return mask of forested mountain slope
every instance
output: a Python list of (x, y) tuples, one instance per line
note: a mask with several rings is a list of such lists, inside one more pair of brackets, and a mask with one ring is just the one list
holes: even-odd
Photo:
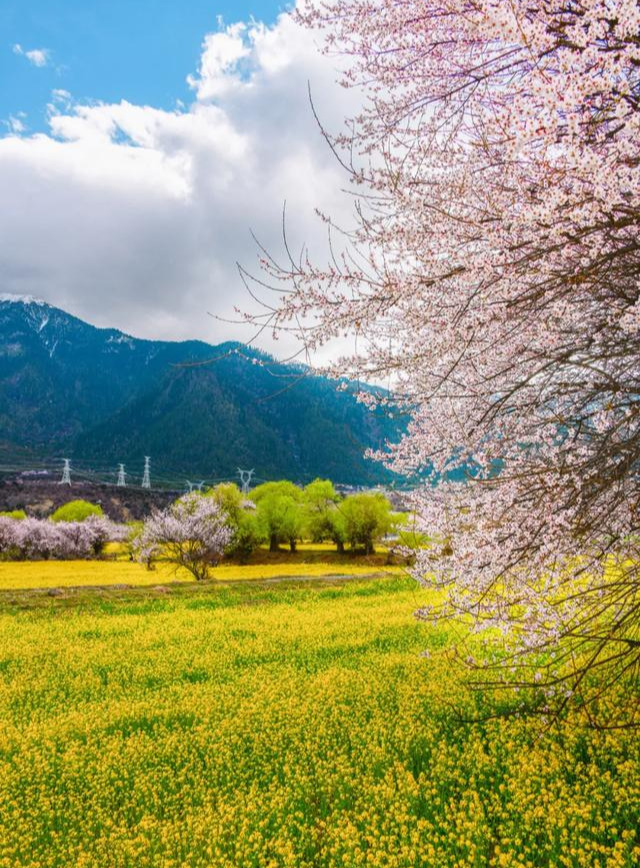
[(191, 474), (221, 477), (235, 474), (238, 466), (254, 467), (261, 478), (282, 476), (303, 481), (322, 474), (342, 483), (363, 484), (383, 481), (389, 476), (380, 465), (363, 458), (365, 449), (398, 438), (398, 421), (360, 406), (351, 393), (338, 390), (334, 382), (304, 372), (300, 367), (279, 364), (263, 354), (232, 344), (212, 346), (200, 341), (174, 342), (136, 339), (114, 329), (98, 329), (59, 309), (32, 298), (0, 295), (0, 443), (6, 455), (19, 448), (44, 457), (63, 453), (91, 462), (139, 462), (144, 454), (153, 455), (154, 466)]

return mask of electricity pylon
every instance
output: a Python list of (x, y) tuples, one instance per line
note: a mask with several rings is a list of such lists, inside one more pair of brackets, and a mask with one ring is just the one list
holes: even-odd
[(59, 484), (64, 484), (71, 485), (71, 470), (70, 459), (63, 459), (64, 463), (62, 477)]
[(142, 482), (141, 487), (147, 489), (151, 489), (150, 472), (150, 457), (145, 455), (145, 462)]
[(237, 469), (240, 476), (242, 493), (246, 496), (249, 492), (251, 480), (255, 469), (247, 470)]
[(125, 464), (118, 464), (119, 470), (118, 469), (117, 487), (126, 487), (126, 479)]

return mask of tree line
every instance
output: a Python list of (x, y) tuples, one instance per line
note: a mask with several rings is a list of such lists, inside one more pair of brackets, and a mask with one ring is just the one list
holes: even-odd
[(344, 553), (347, 547), (354, 552), (360, 550), (367, 554), (374, 554), (376, 543), (397, 529), (402, 521), (401, 516), (393, 512), (389, 500), (380, 492), (359, 493), (342, 497), (329, 479), (317, 479), (302, 488), (287, 480), (263, 483), (252, 490), (246, 499), (234, 483), (222, 483), (203, 495), (213, 498), (227, 514), (234, 531), (234, 554), (240, 557), (247, 556), (259, 545), (267, 543), (271, 552), (278, 551), (282, 545), (288, 546), (291, 552), (295, 552), (298, 542), (303, 539), (318, 543), (330, 541), (334, 543), (338, 552)]
[(284, 546), (295, 553), (299, 542), (305, 540), (315, 543), (332, 542), (338, 552), (373, 554), (377, 543), (389, 535), (399, 533), (404, 544), (414, 548), (416, 541), (403, 528), (406, 518), (404, 514), (393, 512), (390, 502), (381, 492), (365, 492), (344, 496), (339, 494), (330, 480), (317, 479), (302, 488), (287, 480), (263, 483), (245, 496), (234, 483), (223, 483), (203, 492), (194, 492), (179, 498), (166, 509), (156, 511), (145, 521), (120, 526), (105, 517), (99, 505), (82, 500), (71, 501), (58, 509), (47, 519), (29, 518), (22, 510), (0, 515), (0, 559), (64, 559), (101, 557), (107, 541), (119, 541), (128, 544), (130, 556), (152, 568), (158, 558), (186, 568), (199, 580), (207, 578), (210, 568), (224, 557), (245, 563), (260, 546), (267, 545), (272, 554)]

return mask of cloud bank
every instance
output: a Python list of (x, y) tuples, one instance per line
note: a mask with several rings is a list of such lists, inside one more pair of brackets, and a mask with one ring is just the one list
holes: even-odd
[(317, 51), (316, 36), (300, 29), (288, 15), (282, 15), (272, 28), (256, 23), (237, 23), (205, 36), (199, 67), (188, 80), (195, 94), (191, 105), (168, 111), (124, 101), (117, 104), (77, 104), (66, 91), (54, 91), (49, 109), (50, 133), (28, 136), (16, 126), (0, 141), (0, 180), (4, 201), (0, 216), (0, 292), (37, 295), (99, 325), (118, 327), (139, 336), (172, 338), (199, 337), (213, 342), (248, 337), (246, 330), (221, 324), (206, 313), (232, 317), (234, 305), (245, 309), (250, 301), (236, 271), (237, 260), (253, 269), (258, 256), (251, 230), (269, 250), (281, 251), (282, 204), (287, 201), (287, 224), (292, 244), (323, 248), (326, 231), (314, 213), (317, 208), (342, 218), (351, 208), (343, 189), (344, 176), (320, 134), (308, 100), (307, 82), (311, 85), (316, 107), (326, 127), (339, 130), (344, 116), (352, 111), (354, 95), (336, 85), (334, 65)]

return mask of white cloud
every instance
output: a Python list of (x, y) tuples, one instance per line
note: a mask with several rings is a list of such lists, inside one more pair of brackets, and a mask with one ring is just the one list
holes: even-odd
[(18, 112), (17, 115), (11, 115), (8, 120), (3, 123), (13, 134), (19, 135), (27, 131), (26, 118), (26, 114), (23, 112)]
[(17, 43), (13, 47), (13, 52), (18, 55), (23, 56), (33, 65), (37, 67), (43, 67), (48, 64), (50, 57), (50, 53), (48, 49), (41, 48), (28, 50), (24, 49), (21, 44)]
[(199, 69), (189, 80), (196, 96), (189, 108), (167, 111), (131, 103), (74, 105), (66, 93), (54, 92), (49, 109), (50, 133), (27, 136), (16, 130), (0, 140), (0, 182), (5, 206), (0, 213), (0, 291), (40, 296), (102, 326), (113, 325), (142, 336), (175, 338), (196, 337), (214, 341), (247, 336), (243, 329), (234, 329), (206, 316), (207, 312), (233, 317), (233, 306), (245, 307), (251, 302), (237, 274), (236, 261), (254, 267), (258, 253), (250, 234), (252, 229), (268, 249), (280, 252), (282, 207), (286, 199), (290, 243), (325, 250), (326, 229), (315, 216), (316, 207), (342, 218), (352, 207), (342, 191), (345, 178), (319, 132), (308, 101), (307, 82), (311, 82), (318, 111), (329, 128), (338, 129), (355, 96), (336, 85), (333, 65), (316, 50), (315, 36), (301, 29), (285, 14), (272, 28), (257, 24), (235, 24), (205, 37)]
[(187, 80), (196, 91), (199, 101), (222, 96), (230, 91), (239, 80), (242, 61), (248, 61), (252, 54), (252, 45), (247, 39), (248, 27), (245, 23), (239, 22), (217, 32), (209, 34), (205, 37), (198, 76), (189, 76)]

